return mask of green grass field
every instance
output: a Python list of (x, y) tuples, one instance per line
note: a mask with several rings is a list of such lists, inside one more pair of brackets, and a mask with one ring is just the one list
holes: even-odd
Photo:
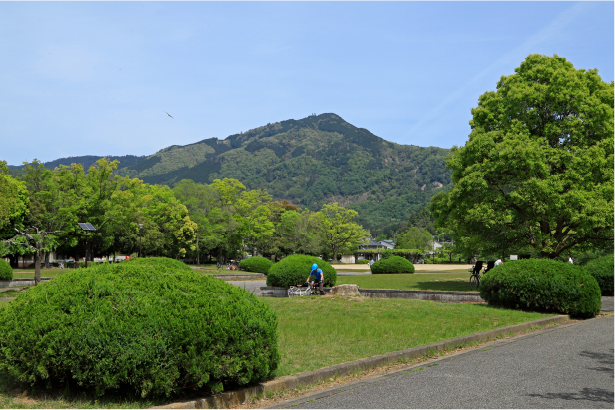
[(345, 276), (338, 276), (337, 281), (337, 285), (344, 284), (357, 284), (360, 288), (373, 289), (419, 290), (448, 291), (461, 291), (468, 292), (472, 291), (469, 285), (470, 273), (458, 274), (387, 274), (367, 275)]
[(484, 305), (444, 303), (410, 299), (395, 299), (352, 297), (313, 297), (295, 298), (262, 298), (278, 315), (282, 360), (276, 375), (281, 376), (294, 374), (359, 359), (424, 345), (461, 336), (534, 320), (548, 316), (538, 313), (499, 309)]

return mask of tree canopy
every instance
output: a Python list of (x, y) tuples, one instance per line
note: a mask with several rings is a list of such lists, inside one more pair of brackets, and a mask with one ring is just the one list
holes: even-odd
[(472, 110), (471, 131), (468, 142), (462, 147), (453, 147), (451, 155), (447, 159), (447, 167), (452, 169), (452, 190), (447, 193), (440, 193), (433, 198), (431, 207), (438, 226), (450, 229), (454, 234), (457, 245), (471, 251), (497, 251), (503, 254), (513, 248), (530, 247), (540, 252), (543, 257), (553, 258), (574, 247), (593, 246), (613, 246), (613, 132), (614, 98), (613, 85), (602, 81), (596, 70), (577, 70), (565, 58), (529, 55), (512, 75), (501, 77), (496, 89), (480, 96), (478, 106)]

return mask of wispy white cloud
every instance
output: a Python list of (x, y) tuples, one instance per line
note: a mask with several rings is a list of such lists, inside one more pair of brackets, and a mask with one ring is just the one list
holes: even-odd
[(533, 53), (538, 46), (551, 40), (562, 34), (563, 30), (579, 16), (587, 11), (592, 5), (587, 2), (579, 2), (559, 14), (552, 20), (550, 24), (533, 35), (520, 45), (509, 52), (477, 74), (469, 81), (456, 91), (451, 94), (439, 104), (425, 115), (406, 132), (406, 136), (411, 136), (419, 132), (436, 118), (443, 115), (445, 108), (465, 94), (467, 90), (488, 76), (492, 76), (495, 71), (501, 73), (504, 69), (508, 68), (513, 64), (518, 64), (528, 55)]

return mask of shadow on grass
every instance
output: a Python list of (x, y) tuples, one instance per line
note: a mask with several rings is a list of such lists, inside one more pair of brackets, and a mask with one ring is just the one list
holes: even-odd
[(0, 407), (5, 408), (75, 408), (79, 409), (92, 408), (116, 408), (120, 409), (131, 408), (148, 408), (176, 401), (188, 400), (192, 398), (205, 396), (204, 392), (195, 392), (191, 394), (184, 394), (169, 398), (144, 398), (124, 390), (111, 391), (101, 396), (95, 394), (94, 390), (81, 387), (74, 383), (70, 383), (63, 387), (48, 388), (40, 384), (31, 385), (17, 382), (2, 370), (0, 374)]
[(436, 282), (432, 281), (426, 282), (416, 282), (413, 287), (417, 290), (444, 291), (471, 292), (479, 292), (470, 288), (469, 280), (467, 281), (448, 281)]

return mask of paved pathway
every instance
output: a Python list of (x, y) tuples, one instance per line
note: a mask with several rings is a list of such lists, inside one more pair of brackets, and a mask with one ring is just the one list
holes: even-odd
[(613, 353), (613, 316), (582, 321), (499, 342), (482, 349), (477, 349), (424, 365), (392, 374), (349, 385), (323, 393), (282, 404), (278, 408), (606, 408), (614, 409), (613, 377), (614, 362)]

